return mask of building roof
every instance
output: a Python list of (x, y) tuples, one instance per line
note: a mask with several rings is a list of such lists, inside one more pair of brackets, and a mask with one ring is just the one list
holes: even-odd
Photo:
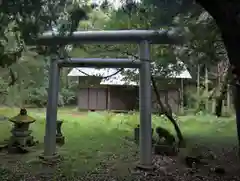
[[(107, 77), (108, 78), (103, 78), (100, 83), (102, 85), (138, 85), (138, 82), (134, 81), (128, 81), (125, 75), (124, 75), (120, 72), (118, 72), (118, 69), (114, 68), (100, 68), (102, 69), (94, 68), (89, 68), (83, 67), (81, 68), (74, 68), (69, 72), (68, 76), (78, 76), (76, 77), (85, 76), (90, 76)], [(166, 78), (185, 79), (191, 79), (192, 77), (184, 64), (180, 61), (177, 63), (184, 67), (183, 68), (182, 71), (171, 70), (173, 71), (171, 72), (166, 77)], [(126, 68), (123, 70), (127, 70), (136, 74), (140, 74), (139, 73), (138, 69), (130, 68)], [(173, 69), (174, 65), (170, 63), (169, 68), (169, 69)], [(106, 76), (110, 76), (111, 75), (114, 74), (113, 76), (109, 77)]]

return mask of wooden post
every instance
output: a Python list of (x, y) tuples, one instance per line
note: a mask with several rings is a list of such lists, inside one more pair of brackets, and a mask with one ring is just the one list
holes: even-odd
[(107, 108), (109, 112), (111, 109), (111, 97), (110, 99), (111, 95), (110, 92), (110, 88), (108, 85), (107, 90)]
[(222, 103), (222, 113), (225, 114), (226, 112), (226, 100), (223, 100)]
[(180, 93), (180, 109), (182, 115), (184, 112), (184, 82), (183, 78), (181, 78), (181, 82)]

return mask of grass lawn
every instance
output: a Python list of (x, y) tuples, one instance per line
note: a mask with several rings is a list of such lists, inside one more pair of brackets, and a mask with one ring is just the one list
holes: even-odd
[[(59, 166), (60, 172), (66, 175), (80, 175), (92, 172), (103, 173), (107, 172), (111, 175), (127, 176), (129, 173), (129, 169), (135, 166), (136, 161), (138, 161), (138, 148), (133, 142), (124, 138), (129, 137), (133, 138), (133, 129), (139, 122), (139, 116), (137, 113), (127, 114), (116, 114), (104, 112), (99, 113), (95, 112), (79, 112), (73, 109), (60, 109), (58, 113), (58, 119), (65, 120), (62, 127), (66, 142), (63, 146), (58, 148), (58, 152), (62, 155), (64, 159)], [(178, 117), (178, 121), (182, 131), (187, 140), (188, 144), (194, 144), (197, 142), (201, 144), (229, 144), (236, 143), (236, 130), (234, 117), (230, 118), (216, 118), (210, 115), (202, 115), (196, 116), (192, 115)], [(15, 167), (16, 160), (29, 166), (25, 168), (34, 173), (39, 171), (40, 166), (36, 160), (38, 155), (43, 151), (43, 141), (45, 126), (45, 109), (28, 109), (29, 114), (38, 120), (30, 126), (35, 137), (39, 142), (38, 149), (31, 153), (22, 156), (1, 154), (0, 158), (3, 166)], [(10, 136), (11, 123), (2, 120), (0, 123), (0, 142), (2, 142)], [(163, 117), (153, 116), (153, 126), (161, 125), (161, 126), (169, 129), (174, 132), (171, 124)], [(8, 117), (15, 116), (20, 109), (0, 108), (0, 114)]]

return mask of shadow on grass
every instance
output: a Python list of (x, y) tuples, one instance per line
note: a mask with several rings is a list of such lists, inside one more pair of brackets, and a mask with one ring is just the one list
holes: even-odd
[[(75, 135), (68, 132), (65, 134), (66, 138), (66, 144), (63, 146), (58, 148), (58, 151), (64, 159), (54, 170), (56, 177), (61, 177), (64, 175), (71, 178), (88, 174), (105, 175), (103, 174), (122, 177), (130, 175), (129, 170), (133, 168), (138, 160), (138, 147), (131, 141), (124, 139), (126, 137), (132, 137), (132, 132), (128, 132), (123, 130), (114, 129), (109, 131), (89, 129), (89, 131), (85, 130), (84, 134)], [(24, 156), (20, 155), (11, 156), (11, 155), (0, 156), (1, 161), (5, 160), (5, 164), (8, 168), (12, 167), (14, 169), (18, 168), (19, 173), (25, 172), (26, 173), (30, 173), (34, 175), (40, 175), (43, 167), (37, 158), (42, 151), (44, 145), (40, 144), (37, 149), (33, 152)], [(235, 140), (233, 137), (200, 137), (192, 134), (190, 135), (185, 135), (186, 139), (189, 144), (198, 144), (209, 147), (214, 146), (221, 148), (232, 147)], [(8, 162), (11, 158), (14, 162)]]
[(236, 137), (230, 136), (226, 136), (220, 135), (219, 137), (217, 136), (203, 136), (195, 135), (191, 134), (193, 135), (185, 135), (185, 138), (188, 146), (197, 145), (203, 146), (211, 148), (212, 147), (221, 148), (225, 148), (230, 147), (228, 148), (235, 147), (236, 147), (238, 142), (237, 141)]
[[(81, 173), (93, 172), (97, 170), (101, 172), (108, 172), (108, 169), (113, 170), (119, 170), (117, 168), (127, 164), (131, 167), (137, 159), (137, 146), (132, 142), (123, 138), (131, 135), (125, 131), (116, 130), (112, 130), (107, 132), (98, 130), (97, 132), (92, 129), (92, 133), (86, 134), (82, 137), (75, 138), (71, 137), (67, 142), (59, 151), (64, 158), (64, 162), (61, 166), (65, 172), (76, 171), (78, 174)], [(128, 167), (124, 166), (125, 172)]]
[[(85, 129), (84, 134), (74, 135), (69, 134), (69, 132), (65, 133), (66, 139), (66, 144), (61, 147), (57, 149), (59, 153), (63, 158), (63, 160), (55, 171), (60, 172), (65, 175), (82, 175), (95, 172), (104, 174), (105, 173), (112, 173), (113, 175), (117, 173), (125, 174), (129, 174), (129, 168), (134, 167), (135, 163), (138, 159), (137, 148), (133, 142), (123, 139), (127, 136), (131, 135), (125, 131), (115, 130), (108, 131), (98, 130), (88, 130), (87, 134)], [(29, 172), (33, 174), (38, 174), (42, 167), (40, 162), (38, 160), (38, 156), (42, 153), (43, 149), (43, 145), (41, 142), (31, 153), (24, 155), (18, 155), (0, 154), (1, 163), (7, 167), (12, 168), (21, 167), (20, 171)]]

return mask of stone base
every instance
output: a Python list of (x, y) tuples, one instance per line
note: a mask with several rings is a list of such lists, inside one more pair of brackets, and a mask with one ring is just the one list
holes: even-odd
[(163, 145), (165, 144), (161, 145), (156, 144), (155, 146), (154, 144), (154, 153), (158, 155), (171, 156), (176, 156), (177, 154), (178, 153), (176, 148), (174, 147), (176, 146)]
[(183, 141), (179, 141), (178, 146), (180, 148), (186, 148), (186, 143), (184, 139)]
[(12, 145), (17, 145), (21, 147), (31, 147), (36, 145), (37, 144), (36, 140), (35, 142), (33, 136), (19, 137), (11, 136), (10, 141), (9, 139), (9, 143), (10, 147)]
[(0, 151), (1, 151), (8, 148), (8, 143), (9, 142), (5, 141), (1, 144), (0, 145)]
[(61, 145), (65, 144), (65, 137), (63, 136), (56, 136), (56, 143)]
[(34, 146), (39, 142), (35, 141), (34, 140), (33, 136), (21, 137), (16, 137), (12, 136), (8, 142), (6, 148), (9, 153), (14, 153), (12, 154), (17, 153), (15, 154), (19, 153), (23, 154), (27, 153), (31, 151), (30, 148)]
[(39, 159), (43, 162), (41, 163), (52, 165), (50, 164), (55, 164), (59, 162), (60, 160), (60, 155), (56, 153), (54, 155), (50, 156), (46, 156), (43, 154), (39, 155)]
[(0, 145), (0, 151), (2, 151), (8, 147), (8, 145)]
[(30, 136), (26, 143), (28, 147), (32, 147), (37, 145), (39, 142), (39, 141), (34, 140), (34, 137), (32, 136)]
[(146, 165), (139, 163), (136, 165), (136, 169), (138, 169), (144, 171), (153, 171), (155, 168), (153, 164), (149, 165)]
[(8, 146), (7, 151), (8, 149), (8, 153), (17, 154), (21, 153), (22, 154), (28, 153), (29, 151), (30, 150), (26, 147), (16, 146), (10, 146), (12, 145)]

